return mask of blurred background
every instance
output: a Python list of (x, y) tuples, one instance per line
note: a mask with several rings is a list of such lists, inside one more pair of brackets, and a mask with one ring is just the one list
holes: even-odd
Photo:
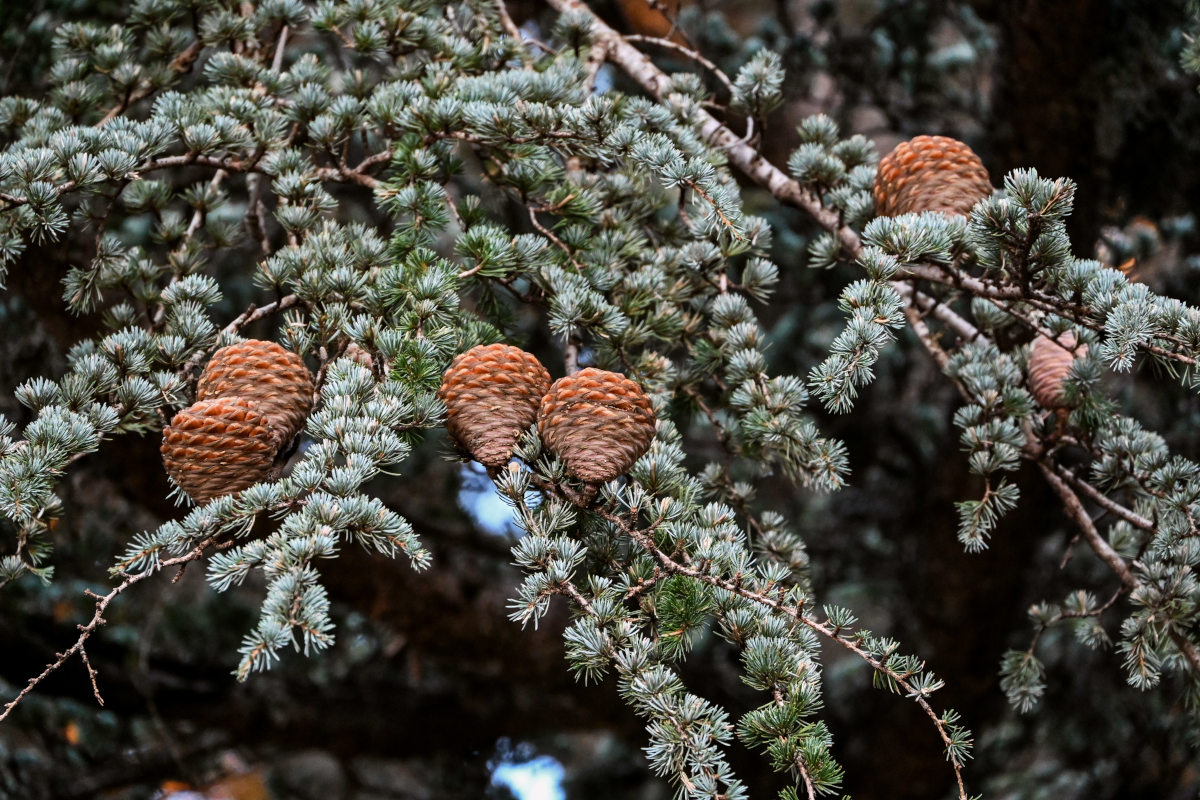
[[(485, 474), (451, 459), (444, 433), (434, 431), (396, 476), (367, 487), (409, 519), (435, 559), (427, 573), (350, 548), (323, 566), (338, 626), (336, 647), (310, 660), (292, 653), (271, 671), (238, 685), (231, 676), (241, 635), (254, 625), (263, 588), (254, 582), (219, 595), (206, 586), (201, 569), (145, 582), (119, 599), (88, 649), (107, 704), (97, 708), (83, 666), (75, 661), (47, 680), (0, 731), (0, 797), (354, 800), (448, 798), (667, 798), (671, 790), (645, 768), (643, 726), (619, 700), (612, 681), (586, 687), (573, 681), (563, 656), (561, 605), (537, 631), (507, 622), (505, 604), (521, 576), (508, 562), (513, 529)], [(1195, 302), (1200, 298), (1200, 246), (1193, 212), (1200, 187), (1198, 78), (1177, 66), (1189, 22), (1184, 0), (974, 0), (748, 0), (695, 4), (674, 0), (604, 0), (593, 8), (618, 29), (694, 46), (731, 74), (761, 46), (783, 54), (787, 102), (771, 117), (761, 147), (775, 164), (787, 162), (797, 121), (819, 111), (876, 142), (881, 153), (921, 132), (959, 137), (978, 151), (996, 183), (1016, 166), (1074, 179), (1079, 187), (1070, 227), (1075, 251), (1127, 269), (1161, 293)], [(1115, 582), (1086, 549), (1070, 547), (1074, 533), (1035, 470), (1017, 476), (1023, 497), (982, 554), (966, 555), (957, 542), (954, 501), (980, 496), (950, 423), (958, 395), (916, 343), (905, 337), (877, 365), (878, 379), (846, 417), (813, 412), (822, 431), (848, 443), (853, 485), (834, 496), (811, 495), (780, 479), (759, 486), (759, 502), (787, 513), (808, 544), (817, 600), (850, 606), (872, 630), (899, 639), (948, 683), (939, 700), (959, 710), (977, 738), (967, 785), (990, 798), (1191, 798), (1200, 780), (1175, 686), (1143, 694), (1125, 685), (1118, 654), (1088, 650), (1055, 631), (1041, 639), (1048, 691), (1036, 712), (1020, 716), (1006, 706), (996, 674), (1002, 652), (1029, 643), (1028, 605), (1083, 586), (1107, 598)], [(57, 579), (47, 586), (27, 578), (0, 591), (0, 696), (8, 699), (76, 636), (75, 626), (92, 615), (85, 589), (106, 586), (106, 571), (128, 536), (183, 513), (169, 502), (155, 435), (118, 438), (76, 464), (61, 490), (65, 513), (55, 533)], [(847, 775), (844, 790), (863, 799), (948, 797), (950, 776), (933, 731), (915, 704), (873, 688), (866, 668), (826, 652), (826, 716)], [(68, 347), (99, 329), (99, 319), (73, 317), (61, 307), (59, 277), (78, 254), (65, 244), (29, 249), (0, 297), (0, 411), (22, 424), (29, 420), (11, 390), (32, 375), (61, 375)], [(843, 324), (834, 300), (855, 269), (808, 270), (805, 250), (814, 231), (801, 215), (746, 185), (746, 206), (774, 223), (782, 282), (771, 305), (758, 310), (772, 336), (771, 371), (806, 375)], [(0, 1), (0, 94), (38, 95), (50, 62), (52, 32), (62, 19), (122, 24), (127, 4), (113, 0)], [(1200, 407), (1196, 395), (1150, 373), (1110, 381), (1112, 392), (1183, 455), (1200, 457)], [(737, 654), (709, 636), (681, 670), (690, 688), (738, 713), (761, 702), (739, 682)], [(730, 761), (759, 798), (783, 786), (762, 758), (735, 745)], [(334, 187), (342, 218), (384, 224), (365, 189)], [(253, 296), (243, 276), (219, 273), (231, 319)], [(548, 9), (523, 0), (510, 8), (531, 35), (549, 29)], [(707, 429), (698, 423), (687, 433), (696, 468), (716, 450)], [(562, 358), (532, 321), (532, 347), (559, 374)], [(670, 72), (695, 68), (668, 48), (646, 45)], [(600, 85), (628, 88), (620, 75), (606, 68)]]

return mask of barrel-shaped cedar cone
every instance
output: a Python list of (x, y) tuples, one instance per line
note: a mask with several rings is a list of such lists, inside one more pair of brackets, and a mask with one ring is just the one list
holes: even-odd
[(539, 434), (546, 447), (564, 462), (568, 473), (588, 483), (604, 483), (625, 473), (649, 447), (655, 431), (655, 416), (649, 399), (639, 385), (621, 374), (593, 368), (587, 368), (556, 381), (542, 400), (538, 415)]
[(899, 144), (880, 161), (874, 185), (875, 211), (878, 216), (891, 216), (928, 211), (967, 216), (975, 203), (991, 194), (993, 190), (988, 173), (978, 156), (964, 143), (949, 137), (923, 135)]
[(1075, 359), (1086, 354), (1086, 346), (1076, 346), (1076, 338), (1073, 332), (1068, 331), (1059, 335), (1055, 341), (1041, 334), (1034, 340), (1031, 346), (1028, 370), (1028, 381), (1030, 389), (1037, 403), (1048, 410), (1065, 408), (1063, 383)]
[(312, 375), (300, 356), (271, 341), (248, 340), (218, 349), (202, 372), (197, 387), (197, 401), (223, 397), (236, 397), (252, 401), (259, 412), (267, 417), (279, 432), (282, 442), (289, 442), (302, 428), (312, 408), (314, 387)]
[(518, 348), (503, 344), (477, 346), (457, 356), (445, 372), (438, 395), (447, 408), (447, 427), (454, 440), (476, 460), (488, 467), (499, 467), (507, 463), (519, 438), (535, 421), (539, 402), (550, 385), (550, 375), (535, 356)]
[(242, 490), (266, 477), (283, 440), (280, 433), (252, 400), (234, 397), (219, 397), (199, 401), (176, 414), (164, 431), (161, 449), (165, 468), (177, 485), (197, 503), (203, 503), (220, 496)]

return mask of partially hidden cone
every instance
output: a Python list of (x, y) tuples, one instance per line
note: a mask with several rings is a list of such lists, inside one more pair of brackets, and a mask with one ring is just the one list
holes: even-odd
[(587, 483), (605, 483), (628, 471), (635, 461), (648, 450), (655, 431), (655, 416), (649, 398), (638, 384), (621, 374), (594, 368), (585, 369), (556, 381), (542, 400), (538, 415), (539, 434), (546, 447), (563, 461), (569, 474)]
[(252, 400), (235, 397), (219, 397), (200, 401), (177, 413), (163, 432), (161, 451), (167, 472), (179, 487), (198, 504), (220, 496), (244, 489), (268, 476), (283, 440), (279, 431)]
[(1048, 410), (1065, 408), (1063, 383), (1075, 359), (1086, 354), (1087, 350), (1086, 345), (1077, 345), (1075, 334), (1069, 330), (1057, 336), (1057, 341), (1040, 334), (1031, 344), (1028, 372), (1028, 381), (1031, 392), (1037, 403)]
[(223, 397), (236, 397), (252, 401), (259, 412), (267, 417), (279, 432), (283, 442), (288, 442), (301, 430), (312, 408), (314, 387), (312, 375), (300, 356), (271, 341), (248, 340), (218, 349), (203, 370), (197, 385), (197, 401)]
[(993, 190), (988, 172), (977, 155), (966, 144), (950, 137), (922, 135), (899, 144), (880, 161), (874, 185), (875, 211), (878, 216), (892, 216), (930, 211), (966, 216), (977, 201), (989, 196)]
[(457, 356), (445, 372), (438, 395), (447, 408), (447, 427), (454, 440), (476, 460), (487, 467), (500, 467), (508, 462), (519, 438), (535, 422), (539, 402), (551, 384), (550, 375), (535, 356), (516, 347), (503, 344), (477, 346)]

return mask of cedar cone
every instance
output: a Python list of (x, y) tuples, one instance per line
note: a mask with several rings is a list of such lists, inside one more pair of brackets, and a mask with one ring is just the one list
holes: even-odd
[(991, 194), (993, 190), (987, 170), (978, 157), (966, 144), (949, 137), (923, 135), (899, 144), (880, 161), (874, 185), (875, 209), (878, 216), (891, 216), (928, 211), (967, 216), (975, 203)]
[(220, 496), (242, 490), (267, 477), (282, 441), (280, 432), (252, 400), (235, 397), (220, 397), (200, 401), (177, 413), (163, 432), (162, 452), (165, 468), (175, 483), (197, 503), (203, 503)]
[(536, 419), (538, 403), (550, 385), (550, 375), (535, 356), (518, 348), (503, 344), (477, 346), (457, 356), (445, 372), (438, 395), (447, 407), (447, 428), (455, 441), (475, 459), (487, 467), (500, 467), (507, 463), (518, 440)]
[(312, 408), (314, 386), (312, 376), (300, 356), (271, 341), (248, 340), (218, 349), (204, 369), (197, 386), (197, 401), (223, 397), (237, 397), (252, 401), (259, 412), (267, 417), (279, 433), (283, 442), (289, 442), (302, 428)]
[(1063, 383), (1075, 358), (1085, 355), (1087, 351), (1086, 345), (1077, 347), (1075, 333), (1068, 331), (1058, 335), (1057, 341), (1040, 334), (1031, 345), (1028, 369), (1028, 383), (1032, 394), (1039, 405), (1049, 410), (1065, 408)]
[(626, 472), (649, 447), (655, 431), (655, 416), (649, 399), (640, 386), (621, 374), (593, 368), (587, 368), (556, 381), (542, 400), (538, 415), (539, 433), (546, 447), (564, 461), (570, 474), (588, 483), (604, 483)]

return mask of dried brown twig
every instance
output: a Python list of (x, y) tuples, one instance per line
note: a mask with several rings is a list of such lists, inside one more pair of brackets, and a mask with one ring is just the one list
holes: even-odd
[(97, 682), (98, 671), (92, 667), (85, 648), (88, 638), (106, 623), (104, 615), (110, 603), (118, 596), (134, 585), (164, 569), (176, 566), (182, 567), (202, 557), (209, 548), (220, 546), (222, 535), (217, 534), (202, 541), (185, 554), (158, 562), (137, 573), (120, 572), (124, 580), (102, 596), (88, 590), (87, 595), (96, 601), (92, 618), (88, 623), (79, 625), (80, 635), (74, 644), (66, 650), (56, 654), (55, 660), (49, 663), (40, 674), (30, 679), (24, 688), (10, 701), (4, 705), (4, 709), (0, 716), (0, 723), (7, 719), (21, 701), (26, 697), (46, 678), (78, 654), (88, 672), (95, 698), (100, 705), (104, 704)]

